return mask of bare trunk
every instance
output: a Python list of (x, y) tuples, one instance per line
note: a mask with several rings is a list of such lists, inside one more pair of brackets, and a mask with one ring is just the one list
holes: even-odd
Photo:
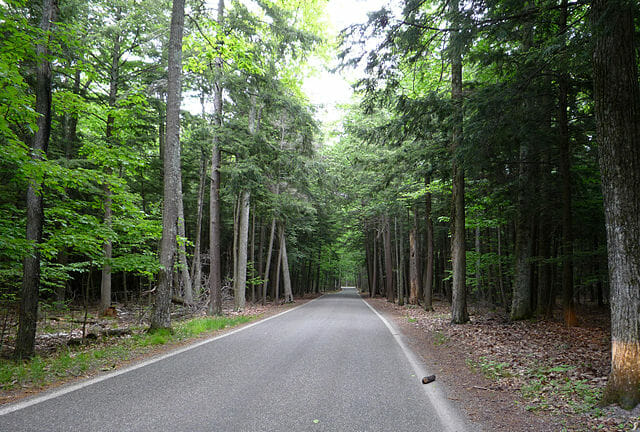
[(280, 228), (280, 240), (282, 269), (283, 279), (283, 288), (284, 302), (287, 303), (293, 302), (292, 288), (289, 269), (287, 252), (286, 249), (286, 242), (285, 229), (283, 224)]
[(181, 93), (182, 42), (184, 23), (184, 0), (174, 0), (173, 5), (168, 53), (169, 57), (168, 62), (167, 119), (167, 136), (165, 141), (164, 158), (164, 183), (163, 230), (159, 253), (160, 265), (156, 297), (150, 325), (151, 329), (170, 328), (171, 324), (170, 314), (171, 300), (171, 284), (176, 251), (176, 244), (178, 209), (178, 184), (181, 180), (180, 161), (180, 115)]
[(420, 285), (419, 265), (418, 264), (419, 260), (417, 234), (417, 209), (414, 208), (413, 213), (413, 220), (412, 227), (409, 234), (410, 252), (409, 274), (410, 284), (410, 289), (409, 304), (418, 304), (419, 295), (421, 290)]
[(264, 279), (262, 291), (262, 304), (264, 305), (266, 302), (266, 298), (269, 279), (269, 275), (272, 258), (272, 254), (274, 242), (276, 221), (273, 216), (270, 233), (270, 238), (268, 247), (266, 263), (264, 275)]
[(377, 237), (374, 232), (373, 239), (373, 254), (372, 273), (372, 277), (370, 297), (375, 297), (377, 289), (378, 277), (378, 267), (377, 260), (378, 262), (377, 245)]
[[(462, 142), (462, 62), (460, 43), (456, 43), (455, 39), (459, 38), (459, 32), (453, 32), (450, 49), (451, 63), (451, 95), (455, 113), (451, 142), (452, 168), (453, 178), (452, 185), (451, 252), (453, 276), (452, 291), (452, 322), (456, 324), (466, 323), (469, 319), (467, 310), (466, 291), (466, 257), (465, 234), (465, 211), (464, 172), (459, 159), (460, 157), (458, 150)], [(451, 13), (455, 19), (459, 13), (459, 0), (451, 0), (450, 5)]]
[(202, 223), (203, 213), (204, 193), (206, 170), (206, 159), (203, 151), (201, 156), (201, 160), (199, 181), (197, 206), (198, 206), (196, 222), (196, 228), (194, 250), (194, 255), (192, 267), (192, 278), (193, 290), (196, 294), (200, 293), (202, 276), (201, 251)]
[(280, 243), (279, 254), (278, 252), (276, 267), (276, 274), (275, 283), (273, 287), (274, 293), (275, 304), (279, 304), (279, 293), (280, 277), (282, 258), (282, 243)]
[(478, 224), (475, 229), (475, 249), (477, 256), (475, 265), (476, 269), (475, 268), (476, 287), (477, 293), (480, 298), (486, 299), (482, 291), (482, 284), (481, 261), (481, 232), (480, 227)]
[(396, 281), (396, 288), (398, 301), (398, 305), (403, 306), (404, 304), (404, 283), (403, 276), (404, 260), (402, 238), (402, 232), (398, 236), (397, 221), (397, 217), (394, 217), (394, 232), (396, 248), (396, 269), (397, 274)]
[[(433, 310), (432, 301), (434, 274), (434, 240), (433, 223), (431, 215), (432, 209), (432, 200), (431, 193), (427, 192), (425, 196), (426, 224), (426, 265), (425, 272), (426, 274), (424, 286), (424, 308), (428, 311)], [(431, 185), (428, 177), (425, 181), (427, 186)]]
[[(514, 269), (512, 302), (510, 318), (514, 320), (529, 319), (532, 315), (531, 303), (532, 299), (532, 286), (531, 282), (533, 243), (532, 216), (532, 200), (534, 190), (533, 185), (534, 180), (533, 171), (533, 153), (529, 137), (524, 137), (520, 139), (519, 169), (517, 187), (517, 212), (515, 224), (515, 249), (514, 254), (515, 258)], [(522, 35), (523, 39), (522, 44), (525, 51), (531, 48), (533, 41), (533, 26), (529, 23), (523, 26)], [(530, 114), (530, 100), (526, 96), (522, 109), (522, 121), (525, 121)]]
[(386, 291), (387, 301), (392, 302), (394, 301), (393, 278), (393, 267), (392, 258), (391, 239), (390, 224), (389, 219), (387, 215), (385, 215), (384, 220), (384, 230), (383, 234), (384, 250), (384, 258), (385, 280), (385, 285)]
[[(570, 326), (578, 325), (573, 298), (574, 294), (573, 279), (573, 239), (572, 216), (571, 173), (571, 153), (567, 111), (568, 107), (569, 79), (568, 75), (562, 70), (559, 79), (558, 125), (559, 129), (560, 158), (559, 169), (562, 182), (562, 245), (561, 249), (562, 259), (563, 314), (565, 325)], [(560, 30), (563, 37), (563, 44), (567, 29), (567, 0), (562, 0)]]
[(193, 302), (193, 296), (192, 283), (186, 253), (186, 235), (184, 215), (183, 195), (182, 190), (182, 180), (178, 178), (178, 227), (177, 225), (179, 239), (177, 244), (178, 250), (182, 288), (183, 288), (183, 300), (187, 305), (191, 305)]
[(246, 190), (241, 193), (240, 208), (237, 259), (237, 281), (234, 280), (234, 286), (235, 310), (243, 310), (246, 302), (246, 288), (247, 266), (248, 237), (249, 225), (250, 199), (250, 192)]
[[(26, 203), (27, 208), (26, 239), (33, 244), (34, 249), (24, 258), (19, 323), (14, 354), (18, 358), (28, 358), (33, 356), (34, 352), (40, 282), (40, 255), (38, 247), (42, 242), (42, 235), (44, 219), (43, 199), (41, 193), (42, 184), (38, 184), (32, 179), (28, 185)], [(37, 121), (38, 129), (34, 135), (31, 154), (34, 161), (39, 161), (47, 154), (51, 125), (51, 86), (52, 78), (48, 44), (40, 44), (35, 48), (39, 57), (36, 74), (36, 111), (39, 115)], [(42, 0), (42, 14), (40, 29), (46, 34), (51, 30), (53, 23), (56, 19), (57, 5), (56, 0)]]
[(256, 223), (255, 206), (252, 215), (251, 233), (251, 237), (250, 254), (249, 259), (251, 263), (251, 273), (248, 275), (251, 280), (251, 302), (255, 304), (256, 300), (256, 296), (255, 285), (253, 282), (255, 275), (255, 232), (256, 226), (255, 228)]
[[(223, 62), (219, 56), (215, 61), (216, 72), (218, 75), (218, 80), (214, 85), (214, 130), (212, 144), (210, 195), (210, 261), (209, 284), (209, 304), (208, 315), (218, 315), (222, 314), (222, 300), (221, 261), (220, 257), (221, 237), (220, 194), (220, 175), (221, 153), (219, 145), (220, 135), (220, 129), (222, 125), (222, 89), (220, 78)], [(218, 0), (218, 6), (217, 21), (219, 25), (222, 25), (224, 14), (224, 0)]]
[(604, 398), (608, 403), (618, 403), (629, 410), (640, 402), (640, 305), (640, 249), (637, 242), (640, 237), (640, 92), (636, 57), (634, 17), (635, 2), (628, 0), (592, 0), (595, 47), (593, 58), (594, 94), (597, 136), (599, 141), (600, 163), (607, 235), (608, 256), (611, 297), (611, 322), (612, 350), (611, 371)]
[(238, 248), (240, 221), (240, 209), (242, 197), (240, 195), (236, 197), (236, 201), (234, 206), (233, 225), (233, 234), (232, 253), (233, 271), (232, 278), (233, 282), (234, 294), (235, 294), (238, 278)]
[[(107, 239), (103, 245), (103, 263), (101, 279), (100, 294), (101, 299), (100, 304), (100, 313), (104, 313), (111, 305), (112, 277), (111, 263), (112, 255), (112, 243), (111, 239)], [(115, 35), (115, 39), (111, 56), (110, 79), (110, 87), (108, 101), (109, 109), (113, 110), (116, 106), (119, 80), (120, 53), (121, 45), (120, 35)], [(108, 166), (105, 170), (106, 178), (104, 185), (104, 197), (103, 202), (104, 212), (103, 221), (106, 228), (111, 231), (112, 223), (112, 192), (110, 188), (108, 177), (112, 174), (112, 169)], [(105, 136), (106, 142), (110, 149), (113, 145), (113, 130), (115, 119), (111, 111), (107, 117)], [(120, 20), (121, 16), (121, 12), (118, 8), (116, 22)]]

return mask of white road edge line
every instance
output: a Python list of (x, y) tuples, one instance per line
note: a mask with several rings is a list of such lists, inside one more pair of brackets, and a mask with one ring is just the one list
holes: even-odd
[[(431, 403), (441, 422), (448, 432), (465, 432), (469, 430), (468, 426), (461, 416), (447, 401), (442, 391), (436, 382), (428, 385), (421, 385), (423, 390)], [(364, 299), (360, 297), (363, 302), (371, 309), (386, 326), (404, 353), (412, 367), (416, 375), (416, 379), (421, 380), (422, 376), (430, 375), (425, 369), (423, 364), (417, 360), (414, 354), (405, 344), (400, 334), (392, 324)]]
[(300, 305), (234, 330), (193, 344), (170, 352), (119, 370), (102, 375), (52, 391), (43, 395), (38, 396), (0, 408), (0, 416), (2, 416), (61, 396), (89, 386), (144, 367), (215, 341), (245, 330), (263, 323), (305, 306), (324, 296), (323, 295)]

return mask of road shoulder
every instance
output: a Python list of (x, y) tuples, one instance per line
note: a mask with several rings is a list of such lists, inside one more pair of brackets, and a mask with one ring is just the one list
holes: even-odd
[(414, 325), (409, 320), (403, 309), (380, 298), (371, 299), (364, 297), (362, 298), (399, 329), (409, 347), (436, 377), (447, 399), (465, 414), (469, 421), (488, 431), (523, 432), (534, 430), (540, 432), (561, 430), (562, 427), (555, 418), (531, 412), (524, 409), (525, 404), (517, 392), (507, 389), (496, 388), (496, 383), (484, 377), (481, 373), (472, 371), (467, 363), (468, 353), (455, 346), (453, 341), (442, 342), (439, 337)]

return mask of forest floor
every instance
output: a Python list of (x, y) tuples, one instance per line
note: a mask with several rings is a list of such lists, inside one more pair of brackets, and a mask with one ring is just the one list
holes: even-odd
[(49, 310), (39, 319), (36, 340), (36, 356), (31, 360), (22, 362), (11, 359), (17, 317), (5, 316), (2, 343), (0, 349), (0, 405), (16, 401), (54, 387), (124, 367), (151, 357), (165, 353), (196, 341), (216, 336), (256, 319), (263, 319), (308, 302), (319, 295), (306, 295), (302, 298), (296, 297), (294, 303), (286, 304), (269, 303), (265, 305), (248, 303), (243, 312), (233, 311), (233, 300), (225, 299), (222, 318), (207, 318), (204, 307), (189, 307), (174, 305), (172, 311), (173, 333), (147, 334), (150, 306), (137, 304), (115, 305), (113, 317), (98, 317), (96, 308), (90, 308), (85, 321), (84, 309), (72, 307), (59, 311)]
[(629, 412), (616, 407), (600, 407), (599, 402), (609, 369), (610, 346), (608, 317), (600, 310), (580, 310), (580, 326), (567, 329), (560, 320), (510, 322), (506, 315), (480, 308), (470, 308), (470, 323), (462, 325), (450, 325), (450, 307), (448, 303), (434, 302), (434, 312), (427, 312), (417, 306), (399, 306), (380, 298), (369, 299), (364, 293), (363, 298), (378, 310), (390, 317), (402, 331), (414, 351), (423, 358), (427, 366), (444, 386), (449, 397), (465, 410), (470, 420), (479, 424), (489, 431), (523, 432), (528, 431), (628, 431), (640, 429), (640, 406)]

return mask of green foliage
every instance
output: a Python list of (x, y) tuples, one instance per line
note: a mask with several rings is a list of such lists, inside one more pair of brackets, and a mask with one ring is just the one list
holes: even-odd
[(192, 337), (199, 336), (200, 334), (218, 330), (228, 327), (232, 327), (251, 321), (254, 317), (242, 316), (237, 316), (235, 317), (225, 317), (199, 318), (188, 321), (178, 326), (176, 330), (176, 334), (179, 337)]
[(120, 363), (150, 352), (157, 346), (180, 342), (194, 338), (210, 332), (239, 325), (255, 319), (255, 317), (243, 316), (233, 317), (197, 318), (180, 323), (174, 333), (164, 328), (150, 334), (144, 333), (135, 333), (132, 337), (120, 338), (111, 338), (107, 342), (97, 346), (90, 345), (74, 349), (66, 347), (51, 355), (43, 356), (36, 356), (27, 361), (0, 360), (0, 389), (5, 390), (33, 387), (39, 388), (58, 381), (91, 373), (113, 369)]
[(565, 373), (575, 368), (572, 366), (560, 365), (558, 366), (538, 366), (528, 371), (529, 379), (526, 385), (522, 387), (521, 391), (524, 398), (530, 402), (526, 409), (533, 411), (551, 409), (554, 405), (554, 400), (560, 399), (567, 401), (570, 409), (575, 414), (589, 413), (597, 417), (602, 414), (599, 404), (602, 397), (602, 389), (597, 387), (585, 380), (574, 380)]

